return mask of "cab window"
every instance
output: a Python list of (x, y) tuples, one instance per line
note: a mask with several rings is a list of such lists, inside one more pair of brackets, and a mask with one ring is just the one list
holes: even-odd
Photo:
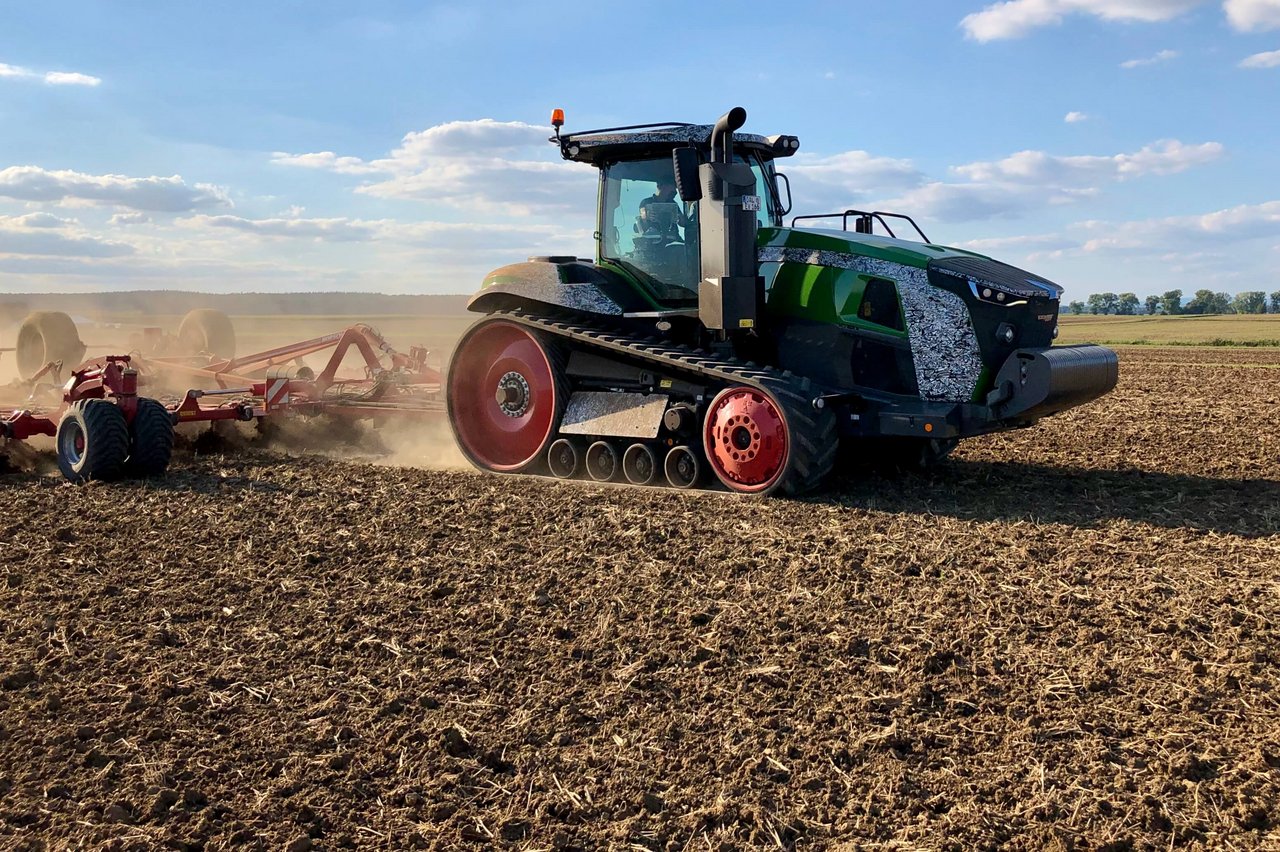
[(760, 208), (756, 215), (759, 227), (763, 228), (776, 227), (775, 217), (777, 213), (775, 200), (771, 188), (771, 180), (772, 176), (757, 157), (752, 156), (749, 161), (752, 170), (756, 178), (756, 194), (760, 197), (761, 203)]
[(657, 159), (613, 164), (605, 169), (601, 229), (601, 258), (617, 263), (630, 271), (655, 290), (661, 299), (696, 298), (698, 276), (696, 205), (683, 202), (675, 192), (672, 162), (669, 157)]

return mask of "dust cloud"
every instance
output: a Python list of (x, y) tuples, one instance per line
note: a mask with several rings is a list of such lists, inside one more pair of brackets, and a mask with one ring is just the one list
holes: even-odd
[[(4, 386), (18, 379), (15, 353), (4, 349), (15, 347), (18, 329), (25, 314), (25, 307), (20, 307), (0, 302), (0, 406), (12, 396)], [(19, 310), (23, 311), (22, 315), (17, 314)]]
[(422, 418), (404, 418), (379, 424), (333, 414), (305, 417), (267, 419), (260, 424), (226, 421), (209, 425), (179, 425), (177, 451), (188, 451), (196, 455), (227, 454), (257, 449), (290, 456), (321, 456), (338, 460), (429, 470), (462, 470), (471, 468), (457, 447), (445, 415), (441, 414)]
[(470, 470), (471, 466), (459, 449), (446, 418), (442, 416), (411, 426), (406, 422), (384, 427), (379, 435), (389, 453), (375, 462), (389, 466), (410, 467), (437, 470)]
[[(444, 411), (429, 417), (392, 416), (377, 424), (336, 415), (267, 419), (262, 426), (230, 422), (184, 426), (178, 428), (177, 454), (231, 453), (256, 449), (295, 455), (310, 454), (388, 466), (441, 470), (469, 469), (469, 465), (457, 448)], [(267, 305), (263, 296), (246, 294), (240, 297), (219, 297), (215, 306), (232, 317), (238, 357), (333, 334), (359, 322), (374, 327), (397, 351), (406, 352), (414, 345), (429, 349), (428, 365), (442, 371), (461, 331), (475, 319), (458, 306), (441, 304), (439, 314), (389, 313), (398, 308), (373, 296), (352, 302), (334, 301), (332, 313), (316, 314), (311, 294), (283, 294)], [(83, 307), (70, 310), (90, 359), (107, 354), (128, 353), (142, 355), (144, 394), (173, 403), (189, 388), (212, 385), (182, 372), (146, 366), (146, 355), (168, 354), (186, 310), (202, 306), (197, 295), (165, 293), (121, 302), (87, 300)], [(66, 305), (0, 299), (0, 417), (15, 408), (34, 407), (27, 400), (31, 390), (19, 381), (15, 353), (1, 350), (15, 346), (19, 327), (31, 310), (68, 310)], [(18, 441), (1, 450), (11, 467), (27, 471), (56, 472), (52, 440), (34, 440), (15, 450)], [(353, 347), (339, 368), (339, 378), (364, 379), (364, 362)], [(332, 352), (322, 351), (293, 361), (320, 373)], [(372, 308), (368, 315), (353, 312), (358, 305)]]

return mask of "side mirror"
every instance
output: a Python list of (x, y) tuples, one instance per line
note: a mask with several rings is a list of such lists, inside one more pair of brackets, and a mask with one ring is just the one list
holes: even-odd
[(700, 160), (697, 150), (691, 147), (673, 149), (673, 168), (677, 189), (682, 200), (689, 202), (699, 201), (703, 196), (702, 189), (699, 179), (699, 170)]

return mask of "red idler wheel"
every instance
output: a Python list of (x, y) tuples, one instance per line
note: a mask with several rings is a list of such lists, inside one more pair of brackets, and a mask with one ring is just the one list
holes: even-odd
[(468, 331), (455, 350), (449, 369), (447, 396), (450, 423), (461, 449), (477, 467), (498, 472), (519, 472), (541, 461), (558, 424), (559, 416), (566, 399), (556, 380), (557, 363), (534, 333), (517, 324), (501, 319), (481, 322)]
[(779, 405), (767, 393), (748, 387), (731, 387), (719, 393), (712, 402), (705, 418), (703, 429), (704, 449), (709, 462), (717, 477), (731, 490), (749, 493), (765, 492), (773, 488), (782, 478), (790, 459), (790, 439), (788, 426)]

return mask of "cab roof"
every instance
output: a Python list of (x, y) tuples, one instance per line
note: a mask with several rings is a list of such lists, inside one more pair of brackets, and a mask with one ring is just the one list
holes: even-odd
[[(598, 166), (611, 162), (648, 159), (669, 155), (674, 148), (691, 146), (708, 149), (713, 126), (678, 123), (659, 124), (599, 129), (554, 136), (549, 140), (558, 144), (565, 159)], [(767, 137), (748, 133), (734, 132), (734, 148), (740, 152), (756, 152), (764, 159), (790, 156), (798, 150), (799, 140), (793, 136), (777, 135)]]

